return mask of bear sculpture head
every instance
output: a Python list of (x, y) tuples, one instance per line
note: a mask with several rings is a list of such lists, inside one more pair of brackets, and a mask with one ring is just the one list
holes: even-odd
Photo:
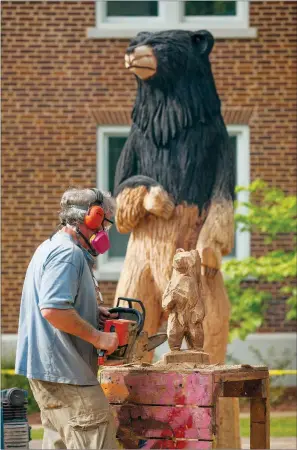
[(149, 137), (157, 147), (165, 147), (183, 129), (192, 127), (197, 121), (204, 123), (211, 121), (213, 116), (220, 114), (220, 101), (217, 94), (209, 60), (209, 56), (214, 44), (214, 38), (208, 31), (204, 30), (195, 32), (179, 30), (171, 30), (154, 33), (141, 32), (131, 41), (125, 56), (125, 65), (128, 70), (136, 75), (138, 86), (137, 96), (132, 114), (133, 121), (145, 135)]

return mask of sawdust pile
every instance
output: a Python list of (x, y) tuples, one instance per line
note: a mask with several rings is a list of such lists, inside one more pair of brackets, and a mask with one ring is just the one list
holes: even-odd
[(144, 362), (139, 364), (131, 363), (115, 367), (115, 366), (108, 368), (104, 368), (104, 370), (123, 371), (131, 370), (133, 372), (175, 372), (179, 373), (184, 372), (200, 372), (204, 373), (219, 372), (241, 371), (252, 370), (267, 370), (267, 366), (251, 366), (247, 364), (237, 365), (204, 364), (192, 363), (187, 362), (179, 363), (165, 363), (161, 360), (153, 364), (148, 363)]

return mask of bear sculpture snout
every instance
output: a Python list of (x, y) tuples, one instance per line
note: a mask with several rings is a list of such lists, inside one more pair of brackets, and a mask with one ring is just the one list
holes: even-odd
[(152, 77), (156, 73), (157, 69), (157, 61), (155, 56), (151, 47), (147, 45), (142, 45), (134, 48), (135, 49), (128, 50), (125, 56), (125, 67), (140, 78), (140, 79), (145, 80)]

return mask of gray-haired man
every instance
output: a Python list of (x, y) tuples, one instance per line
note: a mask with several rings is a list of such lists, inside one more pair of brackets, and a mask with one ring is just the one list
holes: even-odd
[[(104, 349), (110, 354), (118, 347), (118, 339), (116, 333), (105, 333), (98, 330), (98, 315), (97, 290), (93, 272), (94, 257), (108, 249), (109, 243), (106, 228), (110, 226), (115, 204), (111, 196), (96, 189), (70, 189), (62, 195), (60, 217), (61, 223), (60, 230), (38, 247), (33, 256), (27, 270), (22, 295), (15, 372), (28, 378), (35, 398), (40, 408), (44, 433), (43, 448), (92, 449), (106, 449), (117, 448), (115, 433), (115, 427), (108, 402), (97, 380), (97, 358), (96, 349)], [(99, 321), (101, 326), (110, 314), (106, 308), (99, 307)]]

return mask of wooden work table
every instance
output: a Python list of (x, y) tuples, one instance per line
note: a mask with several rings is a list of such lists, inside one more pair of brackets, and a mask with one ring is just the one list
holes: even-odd
[(103, 389), (112, 407), (118, 427), (118, 437), (125, 448), (166, 448), (211, 449), (216, 448), (215, 444), (218, 427), (217, 420), (220, 397), (250, 397), (250, 449), (270, 449), (269, 426), (269, 373), (267, 367), (243, 365), (234, 366), (204, 365), (198, 366), (186, 364), (148, 365), (133, 365), (106, 367), (100, 373), (100, 381)]

